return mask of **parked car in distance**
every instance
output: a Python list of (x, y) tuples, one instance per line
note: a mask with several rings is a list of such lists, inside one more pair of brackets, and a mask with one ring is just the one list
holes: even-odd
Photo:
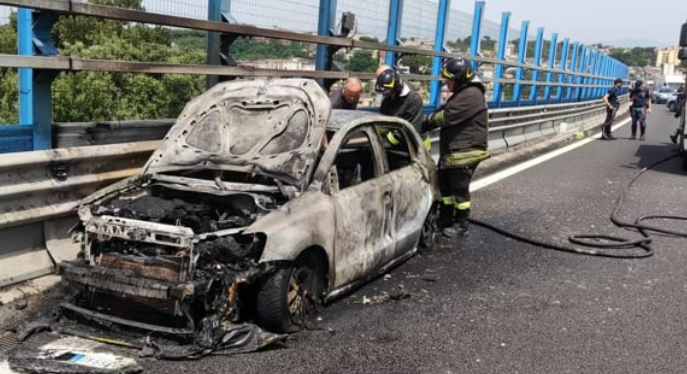
[(652, 92), (652, 102), (654, 103), (661, 104), (665, 104), (671, 96), (673, 96), (676, 91), (677, 90), (671, 87), (661, 87), (656, 91)]

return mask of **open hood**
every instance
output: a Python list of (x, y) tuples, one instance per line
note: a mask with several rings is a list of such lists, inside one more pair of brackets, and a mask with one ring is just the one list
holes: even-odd
[(176, 170), (201, 168), (262, 173), (279, 178), (304, 187), (313, 171), (317, 154), (329, 120), (331, 108), (328, 96), (315, 81), (307, 79), (282, 79), (270, 81), (236, 81), (220, 83), (187, 104), (184, 110), (159, 147), (145, 166), (144, 173), (150, 174)]

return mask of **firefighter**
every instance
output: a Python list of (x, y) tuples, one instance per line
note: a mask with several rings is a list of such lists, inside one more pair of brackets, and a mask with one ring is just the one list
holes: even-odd
[[(394, 70), (390, 68), (381, 72), (376, 81), (376, 91), (381, 93), (384, 96), (380, 109), (381, 114), (402, 118), (410, 122), (424, 140), (424, 144), (427, 150), (431, 152), (431, 144), (428, 132), (422, 132), (422, 125), (424, 120), (423, 101), (419, 94), (415, 92), (401, 79), (399, 74)], [(385, 131), (383, 135), (393, 145), (399, 145), (401, 140), (399, 133)]]
[(439, 225), (443, 235), (448, 238), (464, 237), (467, 233), (471, 208), (470, 183), (478, 164), (490, 156), (488, 149), (488, 111), (485, 98), (486, 87), (473, 72), (468, 61), (462, 58), (454, 58), (444, 62), (441, 74), (446, 80), (447, 87), (452, 94), (445, 105), (427, 117), (423, 125), (423, 130), (427, 131), (436, 128), (440, 128), (439, 182), (443, 200), (440, 211)]

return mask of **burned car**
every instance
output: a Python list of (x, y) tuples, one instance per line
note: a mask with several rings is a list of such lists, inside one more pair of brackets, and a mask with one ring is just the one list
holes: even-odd
[[(431, 213), (440, 196), (436, 186), (437, 171), (419, 136), (405, 120), (361, 112), (331, 110), (327, 94), (312, 80), (286, 79), (270, 81), (240, 81), (221, 83), (190, 102), (139, 175), (107, 187), (84, 199), (79, 207), (81, 252), (77, 260), (63, 264), (61, 271), (69, 286), (80, 289), (79, 296), (62, 304), (63, 309), (101, 323), (178, 336), (197, 336), (197, 331), (252, 323), (272, 333), (290, 333), (302, 328), (306, 314), (314, 303), (334, 298), (412, 256), (421, 245), (430, 245), (432, 236)], [(401, 137), (400, 144), (389, 144), (381, 134), (392, 131)]]

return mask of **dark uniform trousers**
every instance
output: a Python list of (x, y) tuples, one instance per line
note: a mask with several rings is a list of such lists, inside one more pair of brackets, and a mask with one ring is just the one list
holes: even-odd
[(471, 205), (470, 184), (475, 171), (477, 167), (477, 164), (470, 166), (447, 168), (443, 168), (439, 170), (439, 185), (442, 196), (442, 205), (440, 217), (440, 224), (444, 227), (450, 226), (455, 222), (461, 225), (466, 225), (470, 215)]

